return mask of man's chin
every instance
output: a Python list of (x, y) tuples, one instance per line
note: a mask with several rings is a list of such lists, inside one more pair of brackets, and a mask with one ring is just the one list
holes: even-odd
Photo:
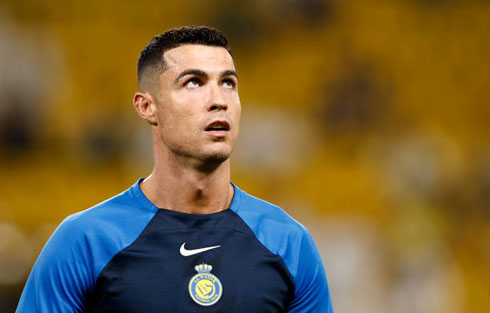
[(221, 163), (225, 161), (230, 158), (230, 153), (218, 152), (214, 153), (213, 153), (206, 155), (203, 159), (204, 161), (209, 162), (216, 162)]
[(224, 143), (215, 143), (206, 147), (203, 147), (202, 151), (201, 151), (205, 160), (221, 160), (223, 161), (229, 158), (232, 152), (232, 147), (227, 143), (222, 142)]
[(221, 154), (213, 154), (209, 155), (204, 156), (206, 157), (201, 157), (200, 160), (198, 167), (200, 171), (207, 172), (212, 172), (218, 168), (223, 163), (229, 159), (229, 155)]
[(206, 151), (202, 154), (201, 160), (205, 163), (216, 164), (220, 164), (229, 159), (231, 155), (231, 149), (214, 149), (216, 150)]

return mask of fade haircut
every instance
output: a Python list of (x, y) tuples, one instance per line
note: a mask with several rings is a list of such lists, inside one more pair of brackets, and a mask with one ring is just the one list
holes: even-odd
[(137, 67), (138, 85), (141, 91), (144, 78), (150, 74), (160, 74), (165, 71), (166, 67), (165, 61), (163, 57), (164, 53), (169, 50), (187, 44), (196, 44), (209, 46), (224, 47), (231, 55), (231, 51), (228, 45), (228, 41), (225, 35), (220, 30), (205, 26), (182, 26), (184, 27), (170, 29), (164, 33), (156, 35), (143, 49), (138, 59)]

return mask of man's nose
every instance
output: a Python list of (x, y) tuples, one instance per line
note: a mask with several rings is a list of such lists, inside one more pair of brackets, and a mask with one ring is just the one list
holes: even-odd
[(212, 86), (211, 89), (210, 94), (210, 98), (208, 110), (210, 111), (214, 111), (227, 110), (228, 106), (223, 93), (223, 90), (221, 90), (220, 86)]

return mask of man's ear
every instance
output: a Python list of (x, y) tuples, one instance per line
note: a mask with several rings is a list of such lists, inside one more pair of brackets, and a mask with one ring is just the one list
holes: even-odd
[(156, 108), (156, 104), (153, 97), (150, 93), (146, 92), (137, 92), (134, 96), (133, 101), (133, 105), (139, 116), (145, 120), (151, 125), (154, 126), (158, 125), (157, 115)]

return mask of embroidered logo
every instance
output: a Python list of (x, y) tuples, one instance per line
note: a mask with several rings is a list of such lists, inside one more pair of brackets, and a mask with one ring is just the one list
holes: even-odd
[(213, 274), (211, 274), (213, 267), (207, 264), (201, 264), (194, 267), (198, 274), (194, 275), (191, 279), (188, 286), (189, 293), (192, 299), (198, 304), (202, 306), (210, 306), (216, 304), (220, 299), (222, 295), (223, 290), (222, 285), (219, 279)]

